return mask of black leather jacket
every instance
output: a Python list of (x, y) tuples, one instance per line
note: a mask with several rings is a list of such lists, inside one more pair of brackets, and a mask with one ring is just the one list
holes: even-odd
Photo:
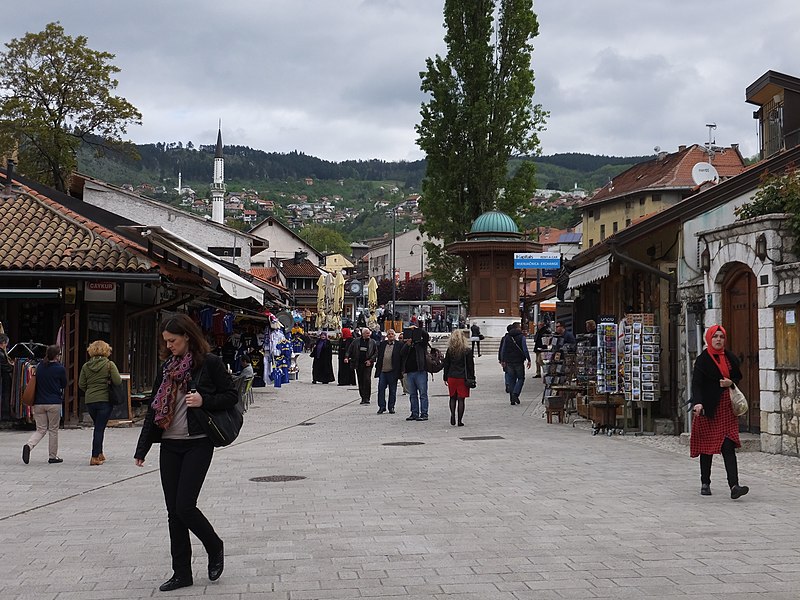
[[(194, 368), (192, 373), (195, 385), (197, 390), (203, 398), (203, 404), (201, 408), (189, 408), (187, 412), (187, 422), (190, 435), (199, 435), (205, 433), (195, 415), (195, 411), (204, 409), (209, 411), (222, 410), (235, 406), (238, 400), (238, 395), (232, 379), (221, 359), (214, 354), (207, 354), (203, 366), (199, 368)], [(152, 407), (152, 401), (162, 381), (163, 375), (163, 366), (159, 370), (153, 385), (151, 396), (148, 401), (148, 409), (138, 441), (134, 458), (143, 460), (153, 444), (161, 441), (163, 430), (155, 424), (154, 419), (155, 413)]]
[[(707, 351), (703, 350), (695, 362), (691, 385), (691, 405), (701, 404), (706, 417), (713, 419), (725, 388), (720, 387), (719, 382), (722, 376), (716, 364)], [(738, 358), (726, 349), (725, 354), (730, 364), (730, 378), (736, 385), (741, 381), (742, 375)]]

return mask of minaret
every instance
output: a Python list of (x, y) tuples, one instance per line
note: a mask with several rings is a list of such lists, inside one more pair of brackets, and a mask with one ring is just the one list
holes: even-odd
[(224, 224), (224, 199), (226, 188), (224, 181), (224, 167), (223, 146), (221, 134), (221, 122), (218, 134), (214, 163), (213, 181), (211, 185), (212, 211), (212, 221), (217, 223)]

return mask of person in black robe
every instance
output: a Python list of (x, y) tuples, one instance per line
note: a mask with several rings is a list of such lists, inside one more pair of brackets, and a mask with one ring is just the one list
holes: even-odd
[(326, 332), (321, 332), (317, 341), (313, 348), (312, 353), (313, 360), (312, 369), (312, 383), (318, 383), (326, 384), (335, 380), (332, 361), (332, 348)]
[(339, 346), (338, 357), (339, 366), (338, 373), (338, 386), (351, 386), (356, 385), (355, 374), (352, 368), (348, 363), (344, 362), (345, 355), (349, 347), (353, 340), (352, 331), (347, 327), (343, 327), (342, 334)]

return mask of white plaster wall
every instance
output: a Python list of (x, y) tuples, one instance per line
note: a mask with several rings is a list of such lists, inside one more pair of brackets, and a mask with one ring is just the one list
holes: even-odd
[(235, 264), (244, 269), (250, 268), (252, 238), (234, 229), (214, 224), (201, 217), (189, 214), (152, 200), (111, 187), (106, 187), (86, 180), (83, 200), (87, 203), (123, 217), (139, 224), (160, 226), (206, 250), (211, 247), (232, 247), (241, 248), (241, 257), (218, 257)]

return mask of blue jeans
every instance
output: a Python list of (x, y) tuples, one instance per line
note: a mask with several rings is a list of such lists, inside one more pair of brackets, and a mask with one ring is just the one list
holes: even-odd
[(525, 381), (525, 367), (524, 363), (506, 363), (505, 370), (505, 382), (508, 393), (518, 396), (521, 392)]
[(411, 415), (417, 417), (427, 417), (429, 404), (428, 395), (428, 373), (425, 371), (406, 372), (406, 380), (410, 402)]
[(380, 409), (386, 409), (386, 392), (387, 386), (389, 391), (388, 398), (388, 409), (392, 412), (395, 408), (398, 377), (395, 372), (389, 372), (380, 372), (378, 379), (378, 392), (377, 401)]
[(103, 447), (104, 435), (107, 424), (112, 413), (113, 408), (110, 402), (100, 401), (102, 402), (94, 402), (86, 404), (87, 410), (92, 418), (94, 423), (94, 427), (92, 443), (92, 457), (96, 457), (103, 452)]

